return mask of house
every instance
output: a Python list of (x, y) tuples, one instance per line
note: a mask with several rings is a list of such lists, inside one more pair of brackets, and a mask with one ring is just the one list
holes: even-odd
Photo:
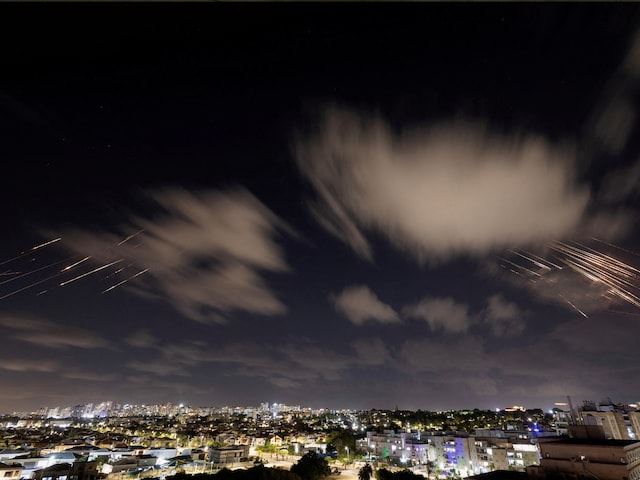
[(224, 465), (244, 461), (249, 457), (249, 446), (230, 446), (228, 447), (217, 447), (209, 449), (209, 459), (212, 463)]

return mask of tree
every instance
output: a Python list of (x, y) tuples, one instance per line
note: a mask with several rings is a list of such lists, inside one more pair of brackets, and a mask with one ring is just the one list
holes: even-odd
[(303, 480), (319, 480), (330, 475), (331, 471), (327, 461), (323, 458), (319, 456), (314, 452), (308, 452), (300, 458), (300, 460), (294, 465), (290, 469), (291, 472), (298, 475)]
[(366, 463), (364, 466), (359, 469), (358, 474), (358, 480), (370, 480), (372, 475), (373, 475), (373, 470), (370, 464)]
[(393, 480), (393, 473), (390, 471), (384, 468), (380, 468), (376, 470), (375, 475), (374, 475), (376, 480)]
[(430, 479), (432, 472), (435, 472), (437, 468), (437, 466), (436, 462), (429, 460), (426, 463), (427, 475), (427, 479)]

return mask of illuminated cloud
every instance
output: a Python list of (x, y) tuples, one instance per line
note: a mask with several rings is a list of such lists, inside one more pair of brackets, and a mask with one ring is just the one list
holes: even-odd
[(348, 287), (338, 294), (331, 296), (331, 300), (336, 310), (345, 316), (356, 325), (362, 325), (367, 321), (387, 324), (400, 322), (400, 318), (393, 308), (379, 300), (376, 294), (371, 291), (367, 286), (361, 285), (357, 285)]
[(59, 366), (57, 363), (50, 360), (35, 360), (11, 358), (9, 359), (0, 359), (0, 369), (9, 371), (20, 372), (52, 372), (58, 370)]
[(514, 336), (522, 333), (526, 325), (523, 319), (524, 314), (520, 310), (515, 303), (509, 302), (499, 293), (488, 298), (487, 303), (487, 307), (484, 313), (484, 320), (490, 327), (495, 336)]
[(426, 320), (433, 331), (442, 331), (450, 333), (463, 333), (467, 331), (471, 323), (468, 305), (456, 302), (453, 298), (435, 298), (427, 297), (416, 304), (407, 306), (403, 309), (403, 313), (410, 318), (418, 318)]
[(391, 355), (388, 349), (382, 340), (378, 338), (370, 338), (366, 339), (359, 339), (353, 342), (352, 345), (358, 358), (366, 365), (383, 365), (391, 361)]
[(193, 193), (178, 189), (168, 189), (148, 194), (157, 213), (144, 216), (131, 216), (127, 232), (141, 232), (124, 242), (126, 236), (106, 232), (74, 231), (65, 233), (64, 243), (71, 251), (83, 256), (91, 255), (93, 260), (106, 262), (123, 259), (119, 265), (127, 268), (118, 279), (149, 269), (144, 274), (121, 286), (141, 296), (159, 301), (165, 301), (187, 317), (202, 322), (225, 322), (227, 314), (235, 310), (264, 315), (277, 315), (286, 312), (286, 307), (263, 279), (262, 272), (285, 272), (289, 270), (282, 251), (273, 238), (281, 232), (294, 233), (257, 199), (246, 190), (216, 191)]
[(110, 348), (110, 343), (92, 332), (80, 328), (63, 325), (49, 321), (29, 316), (17, 315), (0, 317), (0, 324), (8, 333), (7, 337), (19, 340), (40, 346), (59, 349), (72, 347), (84, 349), (105, 348)]
[(126, 364), (130, 369), (141, 372), (154, 374), (160, 376), (191, 376), (188, 372), (181, 367), (162, 361), (147, 361), (143, 362), (137, 361), (133, 361)]
[(318, 199), (310, 206), (317, 219), (328, 231), (342, 239), (364, 258), (372, 258), (372, 248), (365, 236), (365, 231), (380, 231), (397, 247), (410, 252), (421, 261), (444, 259), (457, 254), (482, 254), (497, 248), (521, 246), (563, 236), (573, 231), (580, 223), (589, 199), (588, 189), (576, 184), (574, 171), (575, 155), (571, 148), (560, 148), (534, 136), (506, 136), (491, 132), (479, 125), (453, 124), (396, 134), (377, 116), (366, 117), (334, 107), (325, 113), (319, 131), (297, 143), (295, 153), (300, 171), (315, 189)]

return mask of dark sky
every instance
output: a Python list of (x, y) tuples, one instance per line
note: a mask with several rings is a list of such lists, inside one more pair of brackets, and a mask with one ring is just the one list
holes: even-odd
[(640, 269), (638, 217), (640, 172), (637, 114), (640, 73), (639, 7), (633, 4), (286, 4), (69, 4), (7, 4), (0, 6), (0, 148), (4, 229), (0, 244), (0, 412), (110, 400), (125, 403), (184, 403), (194, 405), (255, 405), (263, 401), (331, 408), (491, 408), (518, 405), (547, 408), (566, 398), (633, 402), (639, 399)]

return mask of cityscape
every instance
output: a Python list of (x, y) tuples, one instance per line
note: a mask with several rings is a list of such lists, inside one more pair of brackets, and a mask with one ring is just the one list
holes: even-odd
[(640, 3), (626, 2), (1, 2), (0, 133), (2, 232), (0, 239), (0, 480), (640, 480)]
[[(44, 407), (35, 412), (16, 413), (0, 416), (3, 448), (0, 452), (0, 471), (11, 472), (3, 478), (21, 479), (108, 478), (122, 478), (123, 473), (135, 478), (164, 477), (178, 474), (212, 474), (229, 469), (250, 469), (259, 464), (271, 468), (291, 468), (306, 454), (318, 455), (331, 466), (330, 475), (350, 475), (370, 464), (377, 471), (411, 471), (415, 475), (445, 479), (466, 478), (498, 471), (527, 473), (535, 479), (558, 473), (558, 465), (546, 465), (551, 451), (557, 464), (557, 446), (571, 452), (624, 447), (624, 458), (598, 460), (595, 453), (590, 453), (590, 468), (602, 470), (603, 478), (613, 478), (620, 473), (607, 471), (618, 466), (632, 476), (640, 466), (634, 456), (640, 453), (640, 411), (635, 404), (613, 403), (610, 398), (600, 402), (584, 401), (576, 408), (569, 397), (548, 411), (515, 406), (493, 410), (453, 410), (440, 412), (393, 410), (369, 410), (363, 411), (316, 409), (265, 402), (255, 407), (197, 408), (179, 404), (121, 405), (110, 401), (69, 407)], [(563, 474), (572, 475), (575, 471), (565, 465)], [(575, 461), (568, 458), (569, 465), (575, 468)]]

